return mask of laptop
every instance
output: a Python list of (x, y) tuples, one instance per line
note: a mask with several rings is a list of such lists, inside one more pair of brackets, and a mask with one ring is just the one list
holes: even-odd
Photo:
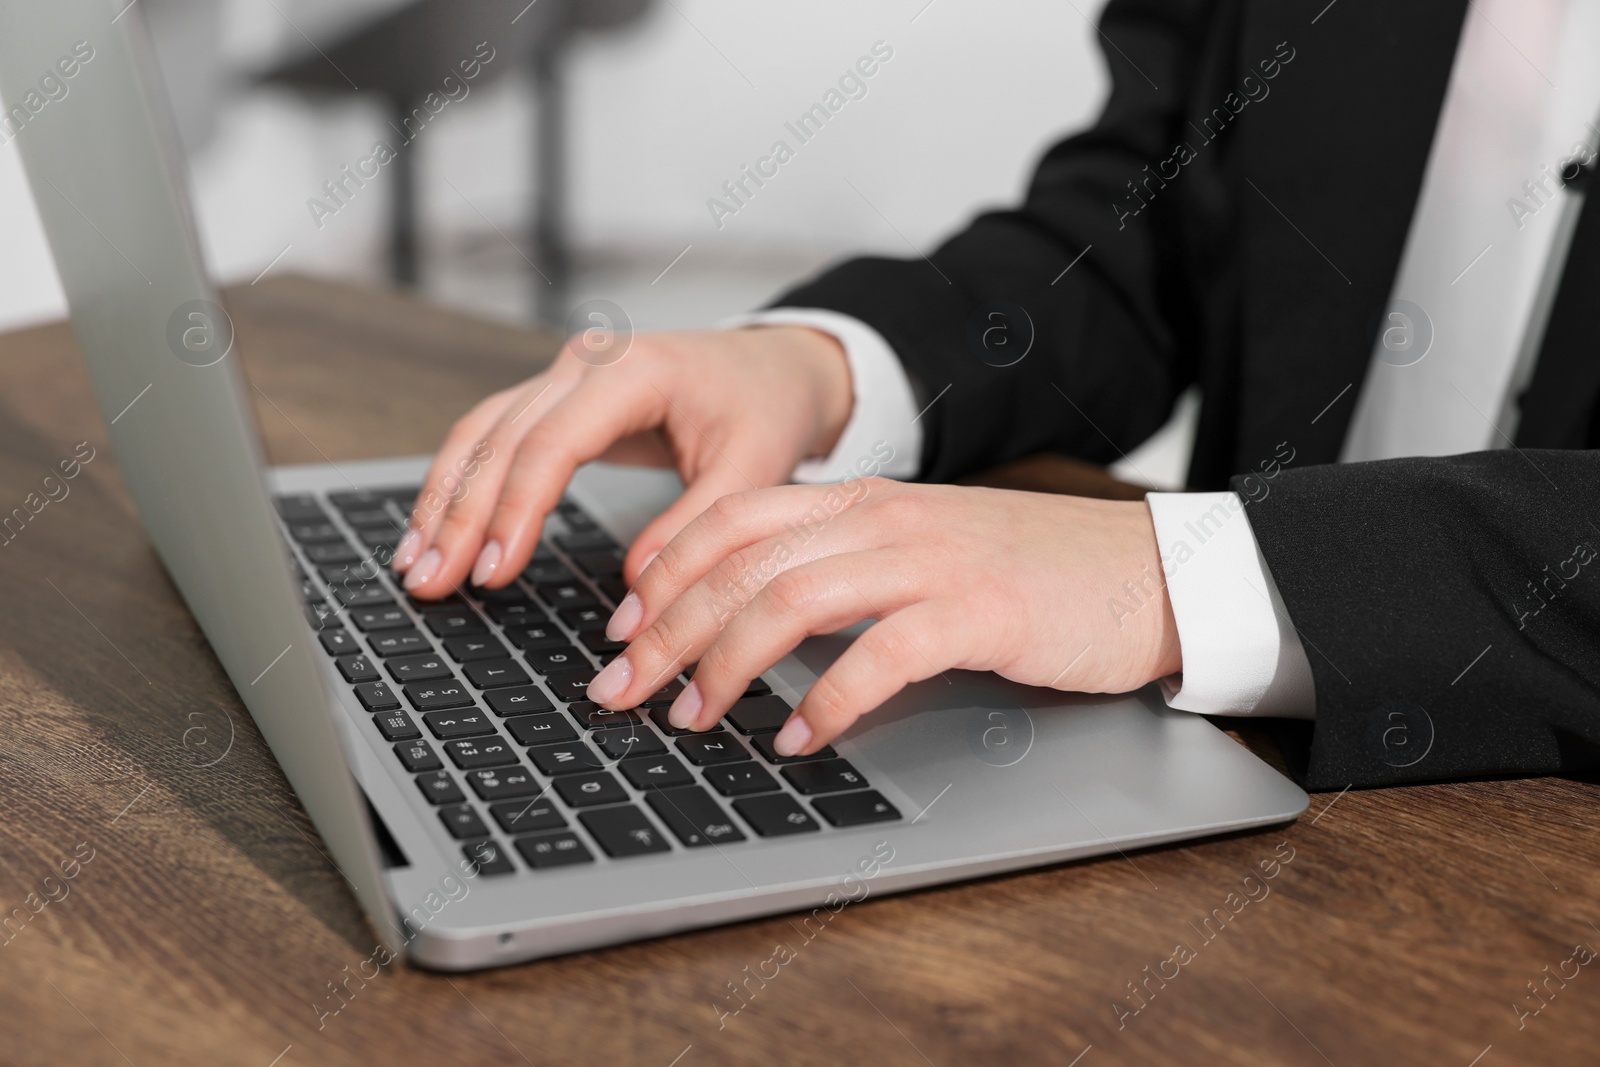
[(0, 5), (0, 94), (71, 308), (72, 323), (121, 467), (150, 539), (388, 952), (430, 969), (459, 970), (506, 964), (775, 913), (808, 912), (814, 923), (865, 897), (1284, 822), (1305, 810), (1307, 795), (1200, 716), (1167, 710), (1154, 688), (1115, 698), (1076, 696), (956, 671), (910, 687), (815, 756), (798, 762), (774, 755), (772, 732), (857, 630), (810, 640), (761, 677), (714, 732), (685, 736), (666, 724), (665, 708), (682, 677), (636, 713), (610, 713), (584, 701), (586, 679), (616, 650), (601, 630), (621, 591), (621, 549), (681, 488), (669, 473), (594, 464), (580, 470), (548, 526), (538, 555), (512, 588), (429, 603), (409, 600), (384, 566), (415, 502), (427, 457), (267, 469), (226, 314), (205, 270), (175, 139), (138, 9), (98, 0)]

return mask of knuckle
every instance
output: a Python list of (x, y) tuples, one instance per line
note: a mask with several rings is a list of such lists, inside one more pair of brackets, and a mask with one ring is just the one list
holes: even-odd
[(817, 581), (801, 570), (790, 570), (779, 575), (766, 585), (764, 595), (779, 614), (794, 616), (802, 615), (815, 604), (822, 594), (822, 590)]
[(822, 721), (834, 724), (850, 720), (853, 716), (847, 705), (847, 698), (836, 681), (826, 673), (812, 686), (805, 699), (810, 705), (809, 710)]
[(714, 531), (724, 531), (736, 528), (747, 514), (749, 507), (748, 493), (733, 493), (717, 498), (707, 509), (704, 516), (708, 528)]

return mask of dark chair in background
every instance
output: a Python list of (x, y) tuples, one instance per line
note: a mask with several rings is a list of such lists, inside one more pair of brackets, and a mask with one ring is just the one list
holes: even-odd
[[(359, 92), (381, 97), (396, 129), (404, 130), (404, 121), (449, 73), (460, 74), (458, 64), (486, 40), (495, 50), (495, 58), (473, 83), (475, 88), (515, 70), (528, 72), (535, 100), (534, 181), (529, 224), (534, 268), (535, 311), (540, 321), (558, 327), (564, 319), (571, 260), (566, 227), (566, 133), (562, 67), (565, 51), (579, 32), (614, 28), (642, 16), (651, 0), (477, 0), (418, 0), (370, 22), (347, 30), (338, 40), (312, 48), (260, 76), (263, 83), (289, 86), (324, 98), (344, 98)], [(392, 278), (405, 286), (419, 280), (417, 164), (410, 144), (403, 144), (391, 165), (390, 253)]]

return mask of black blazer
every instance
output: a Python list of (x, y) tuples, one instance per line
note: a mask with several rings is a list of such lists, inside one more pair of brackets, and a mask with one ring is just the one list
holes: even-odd
[[(1110, 0), (1101, 22), (1113, 88), (1097, 123), (1047, 151), (1019, 208), (983, 215), (924, 259), (863, 258), (842, 264), (774, 302), (839, 310), (873, 324), (896, 349), (924, 405), (951, 386), (925, 415), (924, 478), (941, 481), (1042, 449), (1109, 463), (1164, 423), (1179, 392), (1196, 383), (1204, 396), (1189, 484), (1197, 490), (1231, 486), (1249, 501), (1251, 524), (1312, 663), (1318, 702), (1315, 726), (1287, 729), (1301, 780), (1314, 789), (1496, 774), (1580, 773), (1600, 765), (1600, 471), (1596, 411), (1600, 371), (1594, 328), (1600, 321), (1600, 194), (1588, 198), (1519, 425), (1517, 448), (1452, 457), (1335, 465), (1395, 279), (1468, 1)], [(994, 302), (1026, 311), (1033, 348), (1011, 367), (980, 359), (972, 337)]]

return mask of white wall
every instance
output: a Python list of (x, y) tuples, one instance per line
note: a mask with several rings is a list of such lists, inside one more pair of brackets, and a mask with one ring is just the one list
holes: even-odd
[[(581, 245), (681, 249), (710, 258), (795, 249), (832, 254), (863, 248), (908, 255), (907, 241), (922, 247), (981, 206), (1014, 198), (1043, 145), (1092, 114), (1103, 92), (1103, 66), (1090, 24), (1099, 2), (900, 0), (865, 5), (858, 0), (672, 0), (623, 33), (584, 43), (572, 67), (575, 236)], [(382, 239), (383, 190), (371, 190), (318, 231), (304, 203), (339, 165), (365, 152), (383, 127), (373, 110), (357, 105), (325, 113), (283, 94), (255, 92), (228, 100), (218, 135), (194, 160), (196, 195), (214, 269), (224, 278), (249, 280), (288, 245), (279, 267), (372, 274)], [(479, 211), (508, 231), (520, 223), (528, 194), (530, 109), (523, 86), (507, 79), (475, 93), (424, 133), (424, 198), (430, 227), (447, 232), (484, 229)], [(64, 313), (61, 297), (12, 144), (0, 149), (0, 328)], [(716, 229), (705, 200), (781, 137), (797, 145), (782, 124), (819, 100), (844, 70), (880, 39), (895, 50), (862, 99), (851, 101), (741, 212)], [(225, 0), (223, 53), (229, 60), (258, 62), (299, 39), (268, 0)], [(287, 5), (299, 25), (316, 37), (315, 13), (331, 4)]]

